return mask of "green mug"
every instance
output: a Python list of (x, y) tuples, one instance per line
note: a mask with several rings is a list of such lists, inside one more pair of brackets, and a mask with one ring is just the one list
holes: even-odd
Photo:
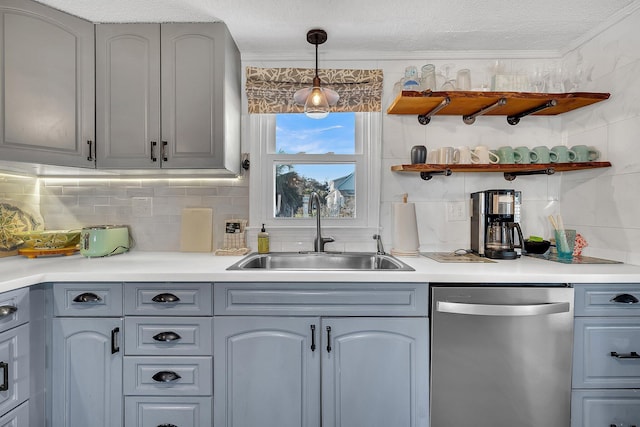
[(601, 152), (592, 146), (581, 145), (577, 145), (572, 147), (571, 146), (571, 150), (575, 152), (576, 156), (575, 162), (589, 162), (596, 161), (600, 158)]
[(514, 164), (515, 162), (515, 153), (513, 148), (509, 146), (502, 146), (497, 150), (497, 154), (499, 158), (499, 163), (504, 164)]
[(572, 150), (565, 146), (554, 146), (550, 151), (549, 156), (550, 154), (550, 163), (563, 163), (574, 162), (577, 157), (576, 152)]
[(517, 164), (527, 164), (531, 163), (531, 150), (527, 147), (523, 146), (519, 146), (514, 149), (514, 162)]
[(550, 163), (550, 152), (548, 147), (544, 146), (537, 146), (532, 149), (531, 154), (531, 159), (532, 163), (543, 164)]

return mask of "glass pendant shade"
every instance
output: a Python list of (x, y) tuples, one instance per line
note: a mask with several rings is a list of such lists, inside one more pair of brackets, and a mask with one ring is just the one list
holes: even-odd
[(308, 31), (307, 38), (308, 42), (315, 45), (316, 62), (315, 73), (312, 87), (298, 90), (294, 95), (294, 102), (300, 105), (304, 105), (304, 112), (309, 118), (320, 119), (327, 117), (329, 113), (330, 107), (336, 105), (340, 96), (334, 90), (326, 88), (322, 88), (320, 79), (318, 75), (318, 45), (324, 43), (327, 38), (325, 30), (316, 29)]
[(327, 117), (329, 113), (329, 103), (323, 89), (319, 86), (319, 78), (315, 77), (314, 80), (314, 85), (306, 100), (304, 107), (304, 112), (309, 118), (320, 119)]

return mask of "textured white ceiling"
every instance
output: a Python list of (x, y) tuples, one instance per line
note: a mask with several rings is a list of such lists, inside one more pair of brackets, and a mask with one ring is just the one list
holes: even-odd
[(225, 21), (243, 54), (308, 54), (311, 47), (306, 41), (306, 32), (312, 28), (324, 28), (328, 33), (328, 41), (321, 48), (324, 53), (361, 52), (504, 50), (543, 50), (560, 51), (640, 6), (639, 0), (377, 0), (39, 0), (40, 2), (95, 22), (182, 22)]

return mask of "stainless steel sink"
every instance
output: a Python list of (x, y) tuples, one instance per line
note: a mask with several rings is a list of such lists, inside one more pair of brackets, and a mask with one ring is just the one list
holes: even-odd
[(414, 269), (391, 255), (373, 253), (361, 253), (349, 252), (345, 253), (325, 252), (276, 252), (267, 254), (251, 253), (226, 270), (310, 270), (353, 270), (357, 271), (368, 270), (403, 271), (414, 271)]

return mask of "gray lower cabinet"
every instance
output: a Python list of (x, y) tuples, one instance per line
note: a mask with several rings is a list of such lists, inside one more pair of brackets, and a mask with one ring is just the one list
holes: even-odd
[(122, 285), (118, 283), (53, 283), (53, 312), (51, 342), (51, 389), (56, 391), (50, 394), (51, 404), (51, 426), (56, 427), (117, 427), (123, 425), (123, 389), (122, 382), (123, 350)]
[(621, 426), (627, 427), (640, 426), (640, 284), (595, 284), (593, 285), (576, 285), (573, 379), (572, 406), (572, 427)]
[(0, 427), (25, 427), (30, 426), (29, 409), (29, 401), (26, 401), (16, 408), (0, 417)]
[(221, 23), (173, 24), (97, 24), (96, 29), (97, 168), (137, 169), (174, 168), (187, 169), (220, 169), (237, 174), (239, 164), (240, 100), (240, 66), (238, 50), (225, 25)]
[[(428, 423), (428, 340), (427, 298), (417, 298), (427, 291), (427, 284), (369, 284), (275, 283), (243, 284), (219, 283), (214, 286), (214, 427), (262, 426), (267, 427), (317, 427), (321, 426), (380, 427), (397, 426), (426, 427)], [(287, 309), (292, 315), (269, 316), (264, 313), (279, 313)], [(328, 315), (332, 310), (337, 316)]]
[(93, 24), (30, 0), (3, 0), (0, 6), (0, 49), (2, 56), (0, 63), (0, 116), (0, 156), (2, 160), (93, 168), (94, 128), (95, 119), (94, 64), (94, 33)]
[(199, 427), (212, 427), (212, 391), (213, 377), (212, 368), (212, 283), (126, 283), (124, 304), (125, 314), (125, 346), (124, 369), (125, 427), (156, 427), (160, 426)]
[[(30, 306), (29, 289), (23, 288), (0, 294), (0, 426), (29, 427), (29, 401), (31, 388), (32, 372), (30, 333)], [(35, 375), (41, 374), (38, 370)]]

